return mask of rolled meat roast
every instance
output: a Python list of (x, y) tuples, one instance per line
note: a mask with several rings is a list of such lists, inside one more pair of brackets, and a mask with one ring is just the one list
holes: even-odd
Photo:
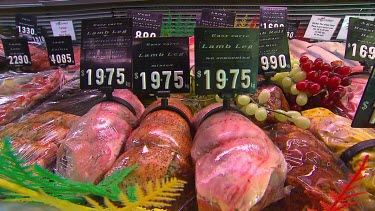
[[(238, 210), (242, 211), (255, 210), (260, 210), (269, 204), (278, 200), (283, 197), (285, 192), (284, 183), (286, 176), (286, 162), (281, 152), (261, 129), (241, 114), (230, 111), (221, 111), (210, 116), (200, 124), (195, 135), (191, 152), (193, 160), (195, 164), (195, 178), (198, 204), (199, 210), (205, 211), (214, 210), (221, 210), (225, 211)], [(196, 128), (202, 120), (202, 117), (211, 109), (220, 105), (213, 104), (200, 111), (193, 119), (193, 124)]]
[(140, 118), (145, 108), (135, 95), (128, 90), (114, 90), (113, 96), (118, 97), (126, 101), (132, 105), (136, 112), (136, 116), (126, 107), (116, 102), (105, 101), (98, 104), (93, 107), (72, 126), (66, 137), (62, 142), (58, 150), (56, 168), (56, 173), (76, 181), (85, 182), (90, 182), (96, 184), (100, 182), (105, 174), (112, 166), (119, 155), (121, 150), (127, 139), (138, 124)]

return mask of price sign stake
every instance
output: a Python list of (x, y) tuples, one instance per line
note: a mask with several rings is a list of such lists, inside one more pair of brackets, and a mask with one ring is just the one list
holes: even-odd
[(375, 128), (375, 75), (374, 66), (373, 65), (372, 69), (372, 73), (368, 81), (360, 102), (357, 109), (356, 113), (351, 126), (355, 128)]
[(257, 85), (257, 76), (259, 53), (259, 47), (258, 43), (259, 37), (259, 29), (247, 28), (203, 28), (197, 27), (195, 30), (195, 67), (196, 71), (195, 76), (195, 90), (196, 94), (200, 94), (237, 93), (255, 93)]
[(61, 36), (57, 37), (47, 37), (46, 40), (48, 56), (50, 60), (50, 65), (52, 66), (65, 65), (73, 65), (75, 64), (73, 48), (72, 44), (72, 40), (70, 36)]
[(120, 19), (114, 18), (88, 19), (82, 21), (81, 48), (81, 59), (80, 82), (81, 89), (97, 89), (105, 87), (118, 88), (131, 88), (131, 69), (132, 65), (131, 60), (131, 49), (132, 35), (131, 31), (132, 23), (132, 18), (122, 18)]
[(128, 10), (128, 17), (132, 17), (133, 21), (133, 38), (142, 38), (155, 37), (159, 37), (161, 32), (162, 17), (163, 13), (134, 10)]
[(4, 48), (5, 55), (9, 60), (9, 65), (16, 66), (30, 66), (32, 65), (30, 53), (28, 46), (28, 44), (27, 39), (23, 38), (13, 38), (11, 39), (2, 39), (2, 41)]
[(259, 74), (263, 74), (266, 72), (286, 72), (291, 70), (291, 66), (289, 50), (288, 40), (285, 28), (273, 28), (271, 29), (261, 29), (259, 41), (259, 56), (260, 60), (259, 69)]
[(134, 74), (133, 81), (134, 85), (133, 89), (135, 93), (157, 94), (159, 92), (168, 91), (171, 93), (190, 93), (190, 79), (189, 56), (189, 41), (188, 37), (164, 37), (162, 38), (148, 38), (136, 39), (133, 43), (133, 69)]
[(348, 34), (346, 44), (345, 54), (345, 58), (358, 61), (364, 61), (370, 66), (375, 64), (375, 21), (366, 20), (350, 17), (349, 22)]

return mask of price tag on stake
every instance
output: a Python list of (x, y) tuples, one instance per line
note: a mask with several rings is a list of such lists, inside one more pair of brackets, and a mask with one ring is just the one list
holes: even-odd
[(287, 26), (287, 7), (277, 7), (261, 6), (260, 9), (260, 29), (280, 28), (286, 28)]
[(375, 91), (374, 93), (375, 87), (375, 72), (374, 68), (375, 66), (373, 66), (372, 71), (372, 73), (367, 83), (366, 87), (364, 91), (361, 99), (360, 104), (359, 104), (351, 126), (355, 128), (375, 128)]
[(16, 14), (15, 19), (16, 28), (18, 33), (18, 36), (21, 37), (26, 37), (30, 40), (32, 41), (32, 36), (36, 35), (37, 33), (37, 19), (35, 16), (29, 15), (20, 14)]
[(26, 38), (13, 38), (11, 39), (2, 39), (2, 41), (4, 49), (5, 56), (9, 59), (9, 65), (16, 66), (32, 66), (30, 52), (28, 47), (28, 43)]
[(136, 10), (128, 10), (128, 17), (132, 17), (133, 21), (133, 38), (143, 38), (156, 37), (160, 37), (161, 30), (162, 18), (163, 14), (158, 12), (152, 12)]
[(190, 93), (190, 82), (189, 49), (189, 37), (164, 37), (162, 38), (149, 38), (135, 39), (133, 43), (133, 91), (136, 93), (156, 94), (160, 91), (170, 91), (170, 93)]
[(259, 59), (260, 57), (259, 72), (261, 74), (265, 74), (263, 73), (273, 71), (278, 72), (286, 72), (291, 70), (291, 64), (289, 50), (288, 39), (286, 33), (286, 28), (278, 28), (276, 29), (262, 29), (260, 34), (259, 43)]
[(375, 65), (375, 22), (373, 21), (360, 19), (351, 17), (349, 20), (348, 37), (347, 37), (345, 53), (345, 58), (358, 61), (366, 61), (368, 65)]
[(74, 53), (72, 44), (72, 40), (70, 36), (60, 36), (58, 37), (48, 37), (47, 36), (46, 41), (48, 56), (50, 60), (50, 66), (67, 65), (73, 65), (75, 64), (74, 57)]
[(102, 87), (111, 87), (115, 89), (122, 88), (132, 88), (131, 79), (131, 69), (132, 65), (131, 61), (132, 23), (132, 18), (123, 18), (119, 19), (115, 18), (106, 18), (104, 19), (87, 19), (82, 21), (81, 42), (81, 59), (80, 82), (81, 89), (98, 89)]
[(203, 28), (197, 27), (195, 31), (195, 90), (196, 94), (200, 94), (237, 93), (255, 93), (257, 85), (257, 74), (259, 54), (259, 48), (257, 40), (259, 39), (259, 29), (241, 28)]
[(201, 20), (196, 24), (201, 26), (216, 27), (234, 27), (235, 18), (236, 14), (234, 12), (230, 12), (221, 10), (210, 9), (204, 8), (202, 11)]
[(298, 28), (300, 21), (296, 20), (288, 20), (287, 25), (288, 23), (287, 31), (287, 35), (288, 39), (294, 39), (297, 33), (298, 29)]

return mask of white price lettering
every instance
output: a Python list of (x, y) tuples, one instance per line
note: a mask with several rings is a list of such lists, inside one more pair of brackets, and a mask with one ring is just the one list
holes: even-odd
[[(237, 82), (239, 77), (238, 77), (240, 74), (241, 88), (245, 89), (249, 88), (251, 83), (251, 79), (250, 75), (251, 71), (250, 69), (230, 69), (229, 72), (233, 77), (232, 78), (231, 83), (230, 85), (231, 89), (236, 89)], [(226, 72), (222, 69), (220, 69), (216, 71), (215, 80), (215, 84), (216, 88), (220, 90), (225, 88), (227, 86), (227, 82), (228, 80)], [(211, 89), (211, 80), (210, 75), (211, 77), (211, 71), (207, 69), (204, 72), (206, 84), (206, 88), (207, 90)]]
[(284, 27), (284, 24), (280, 24), (274, 23), (276, 24), (270, 23), (266, 24), (268, 23), (263, 23), (262, 26), (263, 24), (264, 29), (271, 28), (275, 28)]
[[(101, 85), (105, 84), (106, 85), (111, 86), (114, 76), (117, 80), (116, 81), (118, 85), (121, 85), (125, 83), (125, 68), (107, 68), (103, 69), (99, 68), (94, 71), (95, 78), (94, 82), (95, 80), (96, 85)], [(93, 85), (93, 81), (92, 77), (93, 75), (93, 71), (92, 69), (88, 69), (86, 70), (87, 78), (87, 84), (89, 85)]]
[(72, 59), (71, 54), (52, 54), (50, 59), (53, 64), (68, 64), (72, 63)]
[(275, 70), (279, 67), (281, 69), (285, 69), (287, 65), (286, 59), (285, 55), (281, 54), (277, 57), (274, 55), (272, 55), (268, 58), (267, 56), (263, 56), (261, 57), (261, 61), (262, 69), (265, 71), (269, 69), (270, 68), (274, 70)]
[[(375, 46), (373, 46), (369, 47), (365, 45), (361, 45), (359, 48), (359, 57), (363, 59), (367, 58), (371, 60), (374, 60), (375, 58)], [(357, 51), (358, 47), (357, 43), (352, 43), (352, 56), (355, 57), (357, 55)]]
[(34, 28), (26, 27), (24, 26), (20, 27), (22, 26), (17, 26), (18, 30), (19, 33), (26, 34), (34, 35), (35, 33), (35, 32)]
[(295, 38), (294, 37), (294, 32), (291, 32), (287, 31), (287, 37), (291, 39)]
[(140, 31), (136, 31), (136, 35), (135, 38), (145, 38), (152, 37), (156, 37), (156, 33), (143, 32), (143, 33)]
[[(156, 90), (160, 88), (160, 86), (164, 85), (164, 89), (166, 90), (170, 89), (172, 74), (173, 76), (173, 82), (174, 88), (179, 89), (183, 88), (183, 79), (182, 74), (183, 76), (183, 71), (179, 70), (177, 71), (173, 71), (173, 75), (171, 71), (161, 71), (161, 75), (158, 71), (155, 71), (151, 72), (150, 77), (151, 84), (151, 88)], [(147, 77), (145, 72), (142, 72), (138, 75), (141, 79), (142, 89), (145, 90), (147, 89)], [(135, 77), (136, 80), (139, 77)], [(164, 84), (161, 83), (163, 82)]]
[(29, 64), (29, 59), (27, 55), (15, 55), (13, 56), (8, 56), (9, 62), (9, 64), (14, 65), (18, 65)]

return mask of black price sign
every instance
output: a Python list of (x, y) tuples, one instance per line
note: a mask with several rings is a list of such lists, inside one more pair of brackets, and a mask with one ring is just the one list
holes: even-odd
[(259, 71), (260, 74), (270, 71), (281, 72), (286, 72), (291, 70), (291, 64), (289, 51), (288, 40), (286, 33), (286, 28), (275, 28), (273, 29), (262, 29), (260, 33), (259, 44), (259, 56), (260, 60)]
[(169, 91), (172, 93), (190, 93), (190, 76), (189, 53), (189, 37), (164, 37), (162, 38), (150, 38), (136, 39), (133, 43), (133, 68), (134, 72), (133, 83), (133, 89), (135, 93), (142, 93), (155, 94), (159, 91)]
[(163, 13), (152, 12), (133, 10), (128, 10), (128, 17), (132, 17), (133, 21), (133, 38), (142, 38), (155, 37), (159, 37), (161, 32), (162, 14)]
[(42, 43), (42, 42), (46, 42), (45, 39), (47, 33), (45, 29), (42, 27), (38, 26), (37, 29), (37, 33), (34, 35), (33, 35), (31, 39), (33, 40), (31, 41)]
[(260, 28), (263, 29), (275, 28), (286, 27), (287, 25), (287, 7), (275, 7), (261, 6), (260, 9)]
[(10, 59), (9, 60), (9, 65), (18, 66), (32, 66), (30, 52), (28, 47), (28, 43), (27, 39), (23, 38), (13, 38), (11, 39), (2, 39), (2, 41), (6, 58)]
[(131, 58), (132, 26), (132, 18), (123, 18), (119, 19), (113, 18), (103, 18), (101, 19), (90, 19), (82, 20), (81, 43), (81, 52), (80, 89), (97, 89), (101, 87), (124, 88), (132, 88), (131, 80), (132, 56)]
[(202, 9), (202, 13), (200, 22), (199, 23), (200, 26), (219, 27), (234, 27), (235, 18), (236, 14), (233, 12), (228, 12), (220, 10), (208, 9)]
[(355, 18), (350, 17), (349, 22), (348, 33), (348, 37), (346, 43), (345, 58), (358, 61), (366, 61), (368, 65), (375, 65), (375, 22), (373, 21)]
[(258, 43), (259, 37), (259, 29), (249, 28), (203, 28), (199, 27), (195, 29), (195, 91), (198, 95), (225, 93), (255, 93), (257, 86), (257, 76), (259, 53), (259, 47)]
[(287, 35), (288, 39), (294, 39), (297, 33), (300, 21), (296, 20), (288, 20), (287, 25), (288, 25), (287, 30)]
[(16, 27), (19, 37), (21, 37), (25, 36), (31, 39), (32, 39), (31, 37), (37, 34), (37, 27), (36, 29), (37, 23), (37, 18), (34, 16), (30, 15), (16, 14), (15, 21)]
[(375, 128), (375, 91), (374, 93), (375, 87), (375, 74), (374, 67), (373, 65), (372, 72), (372, 73), (368, 81), (364, 92), (361, 99), (360, 103), (358, 107), (354, 118), (351, 126), (357, 128)]
[(74, 55), (71, 37), (69, 36), (59, 36), (55, 37), (47, 37), (46, 40), (47, 50), (50, 61), (50, 65), (52, 66), (65, 65), (74, 65), (75, 63), (74, 59)]

